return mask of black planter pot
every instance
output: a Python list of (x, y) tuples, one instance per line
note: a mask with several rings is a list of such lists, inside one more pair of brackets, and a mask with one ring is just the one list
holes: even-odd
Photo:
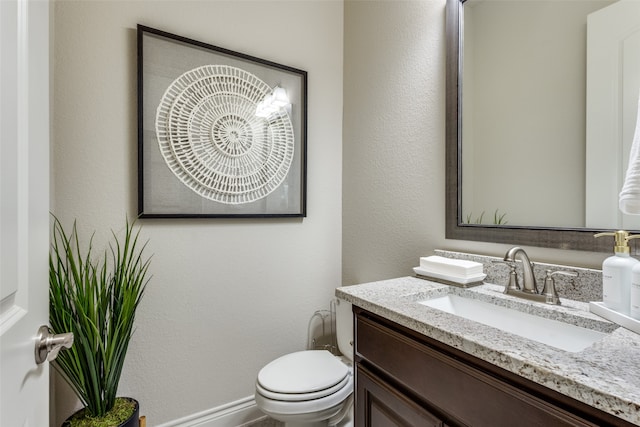
[[(139, 402), (133, 398), (123, 397), (122, 399), (128, 400), (134, 403), (134, 410), (132, 415), (125, 421), (116, 427), (139, 427)], [(85, 410), (81, 409), (69, 417), (63, 423), (60, 427), (70, 427), (70, 420), (77, 414)]]

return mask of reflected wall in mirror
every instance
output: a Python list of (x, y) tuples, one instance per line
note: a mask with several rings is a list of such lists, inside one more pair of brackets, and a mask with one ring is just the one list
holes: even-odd
[[(610, 250), (609, 246), (594, 242), (593, 230), (622, 228), (640, 229), (640, 220), (624, 221), (617, 207), (617, 199), (626, 167), (636, 117), (640, 84), (640, 75), (640, 13), (618, 12), (624, 22), (617, 22), (613, 12), (622, 2), (638, 9), (640, 2), (632, 0), (584, 0), (562, 1), (525, 0), (447, 0), (447, 238), (590, 250)], [(619, 70), (620, 80), (604, 74), (604, 70)], [(621, 50), (628, 55), (623, 61), (610, 55)]]

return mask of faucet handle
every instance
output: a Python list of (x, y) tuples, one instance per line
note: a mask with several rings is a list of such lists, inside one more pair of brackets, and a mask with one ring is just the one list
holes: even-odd
[(577, 277), (578, 273), (573, 270), (560, 270), (554, 271), (550, 270), (546, 270), (546, 275), (544, 283), (544, 287), (542, 293), (545, 297), (546, 303), (551, 304), (560, 305), (561, 303), (555, 286), (554, 275), (563, 275), (571, 277)]
[(546, 270), (546, 276), (544, 281), (544, 285), (542, 293), (545, 297), (546, 303), (551, 304), (555, 304), (560, 305), (560, 300), (555, 287), (555, 283), (553, 277), (554, 273), (559, 273), (557, 272), (553, 272), (550, 270)]
[(516, 269), (516, 264), (514, 261), (496, 260), (492, 260), (493, 263), (502, 264), (506, 265), (510, 268), (508, 284), (505, 287), (504, 292), (505, 294), (512, 290), (521, 290), (518, 280)]
[(551, 270), (546, 270), (548, 275), (550, 276), (557, 275), (563, 275), (571, 277), (578, 277), (578, 272), (574, 270), (558, 270), (551, 272)]

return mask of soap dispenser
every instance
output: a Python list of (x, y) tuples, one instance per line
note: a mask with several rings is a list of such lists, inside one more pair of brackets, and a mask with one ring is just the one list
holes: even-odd
[(632, 278), (630, 290), (630, 317), (640, 321), (640, 261), (632, 269)]
[(615, 237), (614, 255), (604, 260), (602, 267), (603, 289), (603, 303), (609, 308), (623, 314), (630, 315), (630, 292), (632, 277), (632, 269), (639, 261), (631, 257), (628, 244), (628, 240), (632, 238), (640, 238), (640, 236), (629, 236), (629, 232), (622, 230), (613, 232), (606, 232), (595, 234), (594, 237), (611, 236)]

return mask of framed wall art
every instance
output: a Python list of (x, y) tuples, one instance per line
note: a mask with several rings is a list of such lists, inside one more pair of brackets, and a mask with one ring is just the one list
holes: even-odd
[(217, 217), (306, 217), (306, 172), (307, 72), (297, 69), (144, 26), (137, 25), (138, 68), (138, 212), (142, 218)]

